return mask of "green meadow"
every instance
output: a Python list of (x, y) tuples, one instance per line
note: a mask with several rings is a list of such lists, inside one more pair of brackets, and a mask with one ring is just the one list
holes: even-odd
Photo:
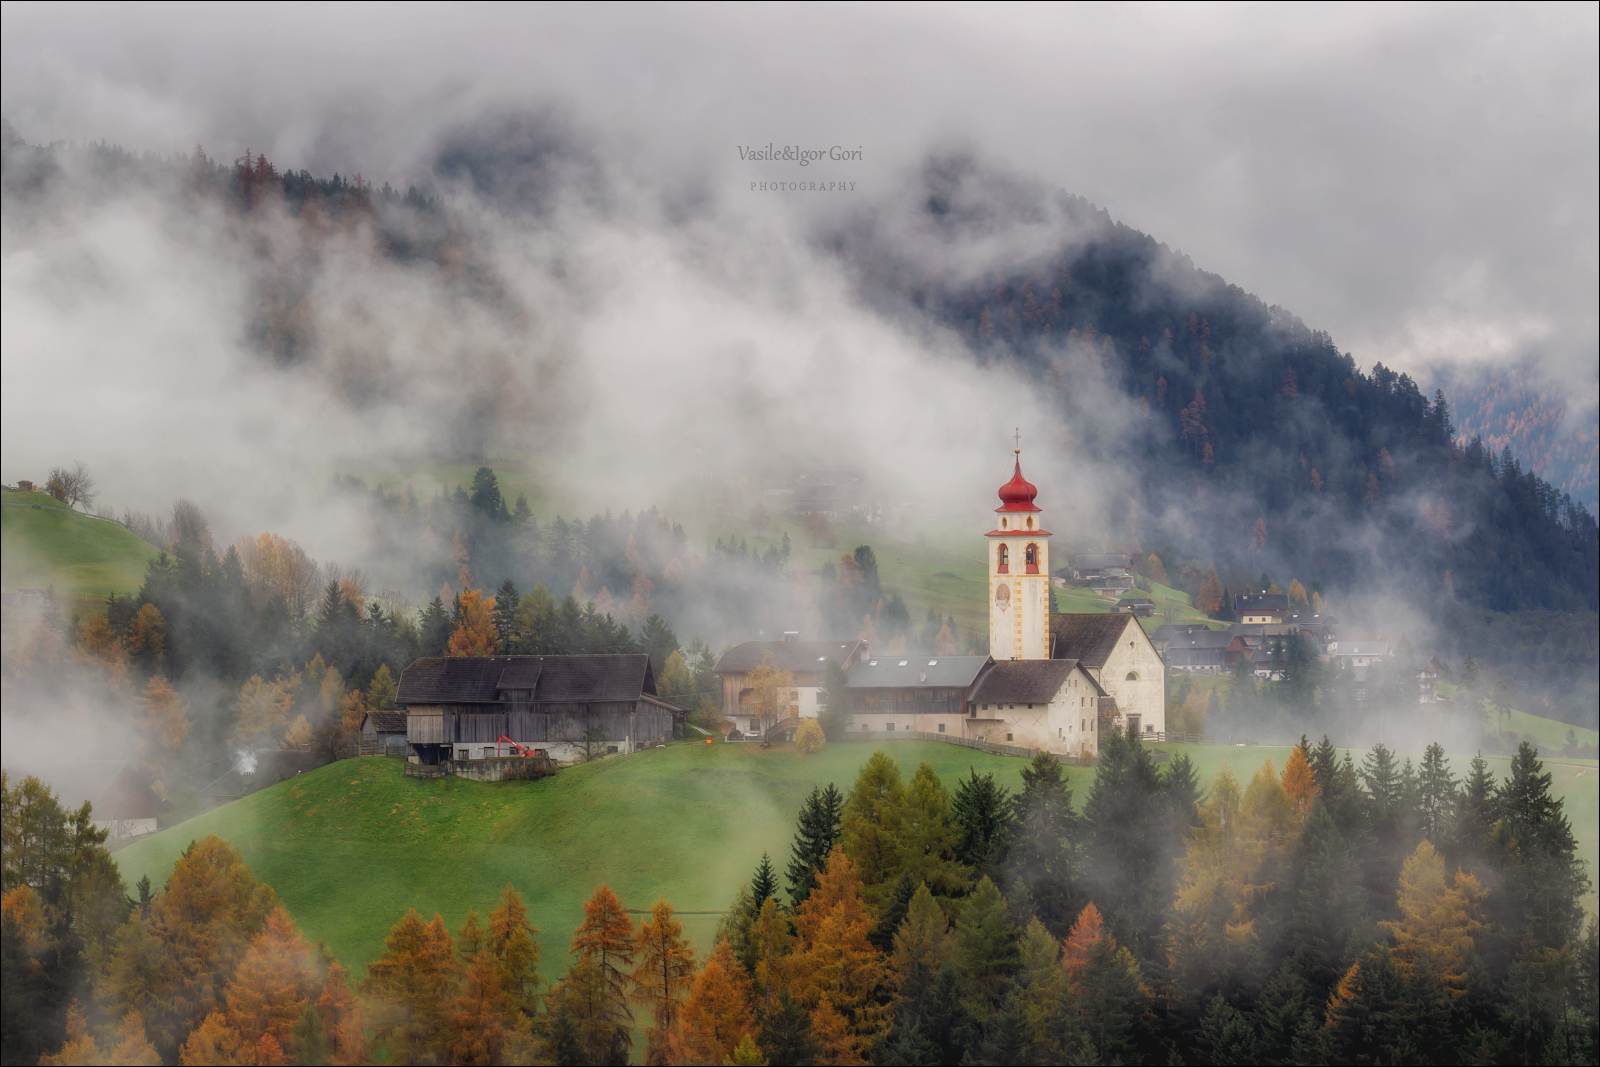
[[(611, 884), (630, 908), (645, 909), (664, 895), (684, 914), (685, 928), (703, 950), (709, 949), (717, 917), (766, 851), (783, 870), (797, 811), (810, 788), (832, 782), (847, 790), (873, 746), (841, 742), (807, 759), (784, 747), (684, 744), (563, 770), (553, 778), (531, 783), (476, 783), (456, 778), (428, 781), (404, 778), (400, 761), (381, 758), (346, 760), (292, 779), (125, 847), (115, 854), (130, 887), (144, 874), (159, 886), (188, 842), (213, 833), (235, 844), (260, 877), (278, 892), (310, 938), (322, 941), (346, 964), (358, 969), (380, 952), (384, 935), (409, 907), (459, 926), (468, 907), (487, 912), (507, 882), (523, 894), (550, 961), (559, 958), (581, 916), (581, 902), (601, 881)], [(883, 746), (908, 776), (926, 759), (951, 787), (972, 768), (1017, 791), (1024, 761), (934, 742), (900, 741)], [(1597, 853), (1597, 775), (1594, 762), (1549, 764), (1591, 865)], [(1206, 783), (1226, 764), (1245, 781), (1269, 758), (1280, 771), (1289, 749), (1162, 745), (1190, 755)], [(1068, 768), (1077, 804), (1082, 807), (1095, 773), (1089, 768)], [(1507, 761), (1493, 760), (1497, 774)]]
[(43, 492), (25, 493), (4, 491), (0, 497), (7, 506), (0, 508), (0, 585), (8, 592), (29, 588), (53, 588), (63, 596), (84, 597), (134, 593), (141, 587), (147, 563), (159, 552), (119, 524), (71, 511)]

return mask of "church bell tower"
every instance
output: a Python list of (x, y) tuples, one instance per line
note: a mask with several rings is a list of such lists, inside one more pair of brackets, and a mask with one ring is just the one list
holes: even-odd
[(988, 533), (990, 654), (998, 661), (1049, 659), (1049, 635), (1050, 573), (1048, 550), (1049, 532), (1042, 528), (1042, 511), (1035, 503), (1037, 487), (1025, 480), (1020, 469), (1020, 446), (1015, 449), (1014, 477), (999, 489), (1000, 507), (996, 509), (997, 526)]

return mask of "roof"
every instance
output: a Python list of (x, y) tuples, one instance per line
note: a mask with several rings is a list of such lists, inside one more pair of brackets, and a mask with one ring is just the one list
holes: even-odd
[(1253, 595), (1243, 594), (1237, 597), (1234, 602), (1234, 607), (1237, 612), (1256, 611), (1276, 611), (1287, 612), (1289, 607), (1287, 594), (1262, 593)]
[(1127, 569), (1131, 561), (1130, 555), (1123, 553), (1081, 553), (1068, 556), (1068, 566), (1077, 570), (1115, 568)]
[(1211, 629), (1203, 624), (1164, 624), (1157, 627), (1151, 635), (1153, 641), (1169, 640), (1176, 635), (1184, 635)]
[(1349, 642), (1340, 642), (1335, 654), (1342, 656), (1387, 656), (1390, 651), (1389, 643), (1382, 641), (1353, 641)]
[(1146, 597), (1124, 597), (1117, 602), (1118, 606), (1127, 605), (1145, 605), (1154, 603), (1152, 598)]
[(499, 703), (502, 689), (533, 689), (533, 702), (608, 702), (637, 700), (643, 694), (655, 695), (655, 685), (648, 654), (462, 657), (420, 657), (403, 670), (394, 702), (399, 705), (426, 704)]
[(376, 731), (382, 733), (405, 733), (407, 716), (406, 711), (371, 711), (365, 716), (363, 725), (369, 720)]
[(1070, 674), (1079, 667), (1078, 661), (1073, 659), (1054, 659), (1050, 660), (1022, 660), (997, 662), (983, 677), (969, 698), (969, 703), (1004, 703), (1008, 702), (1049, 703), (1058, 693)]
[(1132, 615), (1121, 613), (1062, 613), (1049, 616), (1052, 644), (1052, 658), (1080, 660), (1085, 666), (1097, 668), (1104, 665), (1125, 629), (1130, 626), (1139, 627)]
[(1227, 631), (1206, 630), (1187, 634), (1175, 634), (1169, 640), (1169, 653), (1189, 649), (1226, 649), (1239, 636)]
[(823, 670), (829, 660), (843, 664), (867, 650), (859, 639), (836, 640), (816, 640), (748, 641), (724, 652), (713, 669), (716, 673), (737, 673), (754, 670), (768, 657), (777, 669), (794, 672)]
[(852, 688), (916, 688), (969, 687), (992, 660), (987, 656), (888, 655), (863, 660), (856, 663), (849, 672), (849, 683)]

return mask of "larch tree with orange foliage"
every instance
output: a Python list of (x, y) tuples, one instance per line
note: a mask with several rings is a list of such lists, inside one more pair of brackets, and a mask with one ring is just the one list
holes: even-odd
[(608, 885), (601, 884), (584, 904), (585, 918), (576, 931), (571, 943), (571, 951), (579, 960), (593, 963), (597, 969), (604, 994), (620, 1017), (633, 1017), (628, 1005), (629, 975), (637, 949), (637, 932), (620, 899)]
[(1303, 740), (1300, 745), (1294, 746), (1286, 763), (1281, 779), (1282, 788), (1293, 803), (1297, 817), (1304, 819), (1309, 813), (1313, 802), (1318, 792), (1318, 787), (1307, 756), (1306, 744)]
[(174, 756), (187, 737), (190, 725), (187, 715), (190, 705), (180, 697), (163, 675), (155, 674), (148, 680), (143, 695), (136, 700), (139, 711), (137, 736), (140, 740), (141, 760), (157, 779), (164, 777), (168, 757)]
[(367, 991), (380, 1000), (375, 1037), (388, 1041), (392, 1049), (403, 1058), (416, 1060), (428, 1057), (447, 1058), (451, 1039), (444, 1017), (459, 971), (452, 938), (440, 915), (425, 924), (413, 908), (393, 927), (385, 942), (384, 954), (368, 966)]
[(498, 632), (494, 625), (492, 615), (496, 600), (492, 597), (484, 597), (479, 589), (467, 589), (460, 597), (460, 621), (448, 642), (448, 656), (489, 656), (498, 654), (501, 648)]
[(668, 1043), (677, 1033), (685, 1001), (692, 985), (696, 970), (693, 948), (683, 937), (682, 924), (674, 915), (670, 904), (662, 897), (653, 905), (651, 915), (639, 929), (637, 963), (632, 976), (634, 984), (632, 999), (651, 1010), (652, 1026), (648, 1029), (646, 1063), (669, 1063)]
[(316, 1003), (316, 1008), (321, 1016), (330, 1061), (337, 1067), (360, 1064), (368, 1060), (369, 1048), (364, 1038), (365, 1015), (362, 1005), (349, 985), (345, 970), (336, 960), (329, 964), (327, 977), (321, 994)]
[(511, 1005), (502, 985), (500, 971), (492, 954), (481, 948), (465, 967), (457, 994), (451, 1001), (446, 1021), (451, 1037), (449, 1063), (484, 1067), (502, 1062), (507, 1039), (507, 1018), (511, 1011)]
[(264, 927), (252, 940), (250, 948), (241, 961), (226, 995), (227, 1019), (246, 1045), (258, 1044), (263, 1034), (270, 1034), (282, 1049), (294, 1048), (293, 1030), (315, 994), (316, 983), (311, 948), (303, 939), (287, 911), (280, 904), (268, 914)]
[(751, 999), (752, 989), (749, 974), (734, 954), (727, 941), (721, 940), (696, 979), (692, 991), (683, 1009), (682, 1037), (688, 1060), (700, 1064), (719, 1065), (731, 1057), (741, 1038), (756, 1028)]
[(537, 992), (539, 984), (540, 947), (536, 938), (538, 931), (529, 922), (525, 906), (512, 885), (507, 884), (502, 893), (498, 907), (491, 913), (486, 933), (485, 947), (495, 959), (500, 972), (502, 986), (516, 1009), (529, 1016), (537, 1011)]
[(1483, 890), (1477, 878), (1459, 870), (1453, 880), (1447, 880), (1444, 862), (1430, 842), (1424, 839), (1404, 863), (1399, 880), (1398, 901), (1401, 919), (1379, 923), (1395, 940), (1394, 958), (1397, 967), (1408, 979), (1428, 975), (1456, 996), (1465, 991), (1474, 936), (1483, 930), (1482, 913)]
[[(786, 964), (791, 994), (814, 1012), (827, 1000), (823, 1023), (829, 1011), (842, 1016), (853, 1056), (863, 1056), (879, 1036), (886, 1032), (891, 1021), (887, 993), (888, 966), (884, 958), (868, 937), (876, 920), (866, 904), (856, 867), (841, 846), (835, 846), (815, 887), (793, 917), (800, 944)], [(819, 1023), (814, 1013), (813, 1027)]]

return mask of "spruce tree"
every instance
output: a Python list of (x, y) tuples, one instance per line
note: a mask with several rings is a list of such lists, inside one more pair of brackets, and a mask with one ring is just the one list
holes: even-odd
[(840, 838), (840, 818), (843, 805), (843, 794), (831, 783), (824, 789), (818, 786), (809, 794), (800, 811), (796, 835), (792, 848), (792, 858), (786, 870), (792, 906), (798, 909), (815, 885), (818, 872), (825, 868), (828, 856)]
[(969, 768), (969, 778), (959, 782), (952, 807), (959, 826), (955, 850), (958, 859), (972, 868), (975, 876), (998, 877), (1012, 838), (1014, 815), (1007, 788), (996, 784), (992, 772), (979, 777), (974, 769)]
[(1072, 804), (1072, 792), (1064, 777), (1060, 762), (1047, 752), (1040, 752), (1022, 772), (1023, 790), (1013, 801), (1015, 836), (1006, 861), (1010, 881), (1026, 886), (1032, 895), (1035, 914), (1054, 935), (1064, 936), (1083, 905), (1074, 882), (1081, 826)]
[(776, 876), (769, 854), (763, 851), (761, 860), (751, 881), (750, 890), (754, 910), (758, 911), (763, 903), (770, 897), (775, 896), (778, 888)]
[(1436, 742), (1429, 745), (1425, 751), (1417, 781), (1418, 830), (1422, 837), (1441, 847), (1448, 828), (1456, 793), (1456, 784), (1442, 746)]
[(520, 596), (514, 583), (510, 578), (506, 578), (497, 591), (492, 618), (502, 649), (509, 654), (514, 654), (522, 651), (517, 645), (516, 619)]

